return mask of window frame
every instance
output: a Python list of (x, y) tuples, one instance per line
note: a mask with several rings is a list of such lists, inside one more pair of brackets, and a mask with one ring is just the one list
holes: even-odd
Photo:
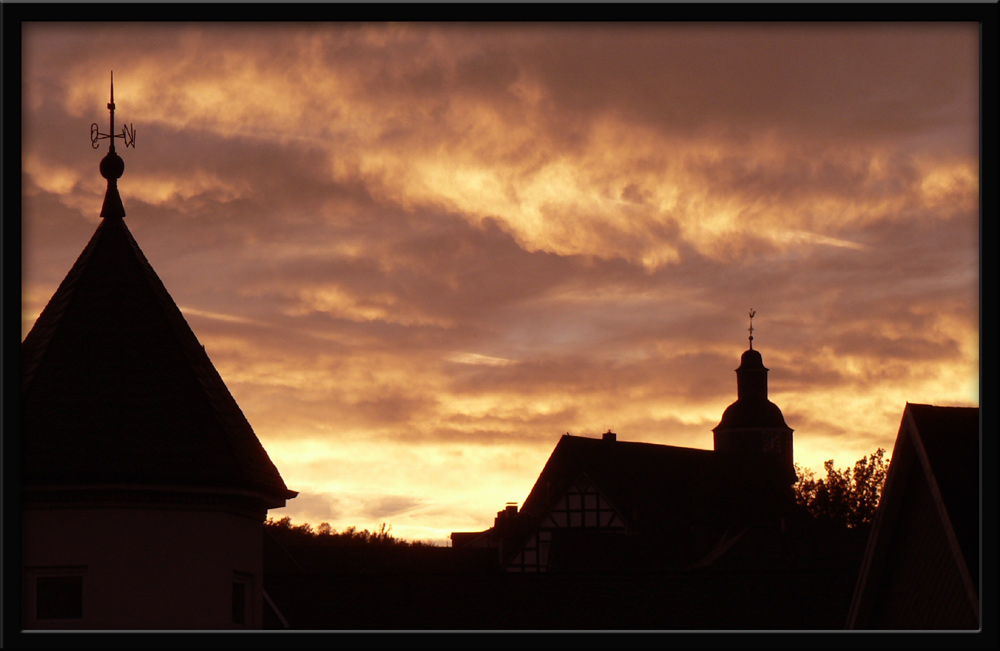
[[(87, 570), (86, 566), (48, 566), (26, 568), (28, 591), (26, 603), (30, 610), (31, 620), (39, 623), (50, 624), (80, 622), (86, 618), (86, 578)], [(65, 585), (61, 588), (56, 585), (51, 585), (47, 588), (43, 588), (43, 584), (52, 580), (75, 579), (68, 591)], [(65, 601), (67, 594), (72, 603), (70, 608), (60, 607), (60, 589), (63, 593), (61, 599)], [(56, 608), (52, 608), (53, 604), (43, 605), (42, 599), (57, 601)]]
[[(234, 626), (241, 627), (249, 627), (253, 625), (253, 620), (251, 608), (251, 599), (253, 594), (254, 580), (254, 575), (249, 573), (234, 571), (232, 576), (231, 587), (231, 604), (232, 608), (230, 624)], [(242, 600), (237, 596), (242, 592)]]

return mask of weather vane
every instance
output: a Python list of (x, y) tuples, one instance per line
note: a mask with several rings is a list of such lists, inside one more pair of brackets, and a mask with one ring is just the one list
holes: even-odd
[(749, 310), (750, 324), (749, 330), (750, 336), (749, 335), (750, 348), (752, 351), (753, 334), (753, 330), (754, 330), (752, 321), (756, 313), (751, 307), (750, 312)]
[(122, 127), (122, 131), (119, 135), (115, 133), (114, 118), (115, 105), (114, 100), (113, 77), (113, 70), (111, 73), (111, 85), (110, 102), (106, 105), (110, 112), (110, 129), (109, 133), (105, 134), (100, 133), (97, 122), (91, 124), (91, 137), (92, 147), (96, 150), (99, 146), (99, 141), (103, 139), (110, 139), (110, 143), (109, 152), (115, 152), (114, 139), (121, 137), (126, 147), (135, 147), (135, 132), (131, 124)]
[(134, 148), (135, 132), (131, 125), (123, 126), (121, 134), (115, 134), (114, 112), (115, 108), (112, 70), (111, 75), (111, 98), (107, 106), (110, 112), (110, 131), (107, 135), (100, 133), (96, 122), (91, 124), (91, 141), (94, 149), (98, 149), (98, 142), (103, 139), (109, 139), (109, 149), (99, 166), (101, 174), (108, 182), (107, 190), (101, 212), (101, 216), (107, 218), (122, 218), (126, 215), (117, 186), (117, 181), (123, 174), (125, 165), (121, 157), (116, 154), (114, 142), (115, 138), (121, 138), (126, 146)]

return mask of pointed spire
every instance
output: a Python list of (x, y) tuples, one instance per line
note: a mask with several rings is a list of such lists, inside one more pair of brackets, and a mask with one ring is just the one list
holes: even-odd
[(124, 169), (124, 161), (116, 154), (114, 138), (122, 138), (126, 147), (134, 147), (135, 132), (131, 124), (122, 127), (122, 134), (115, 134), (114, 117), (115, 108), (112, 70), (111, 75), (110, 102), (106, 105), (110, 113), (110, 131), (106, 134), (100, 133), (96, 122), (91, 124), (91, 140), (93, 148), (97, 149), (99, 140), (106, 139), (110, 140), (108, 153), (100, 162), (100, 173), (108, 182), (106, 193), (101, 212), (101, 217), (108, 218), (123, 218), (126, 214), (117, 186), (117, 179), (123, 175)]
[(750, 321), (749, 334), (750, 332), (749, 339), (749, 349), (752, 350), (753, 348), (752, 343), (753, 345), (753, 319), (756, 313), (752, 307), (749, 312)]
[(282, 506), (295, 494), (289, 491), (209, 357), (122, 219), (104, 218), (21, 344), (22, 377), (20, 410), (21, 482), (32, 491), (65, 488), (123, 486), (128, 488), (202, 490), (260, 498), (268, 509)]

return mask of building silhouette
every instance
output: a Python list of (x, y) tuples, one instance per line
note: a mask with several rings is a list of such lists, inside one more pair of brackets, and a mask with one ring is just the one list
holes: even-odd
[(980, 535), (979, 408), (945, 407), (908, 403), (905, 407), (880, 502), (865, 555), (847, 625), (853, 629), (977, 629), (980, 625)]
[[(562, 435), (521, 507), (511, 503), (498, 513), (493, 527), (484, 531), (452, 533), (452, 548), (322, 546), (322, 542), (270, 544), (265, 559), (265, 585), (274, 605), (268, 624), (278, 629), (473, 630), (843, 630), (867, 537), (867, 532), (823, 525), (794, 502), (791, 433), (779, 409), (767, 400), (766, 375), (759, 353), (751, 349), (744, 354), (737, 372), (737, 399), (725, 412), (715, 434), (723, 449), (705, 450), (622, 440), (610, 430), (599, 438)], [(777, 446), (769, 434), (781, 436)]]
[(784, 530), (803, 519), (791, 487), (795, 480), (792, 429), (787, 426), (780, 409), (767, 398), (767, 368), (752, 345), (743, 355), (737, 372), (737, 400), (727, 408), (714, 432), (715, 450), (707, 450), (618, 440), (617, 434), (608, 430), (600, 439), (563, 435), (519, 511), (513, 502), (497, 514), (494, 527), (482, 533), (453, 532), (453, 545), (495, 548), (499, 564), (505, 572), (583, 571), (596, 568), (627, 570), (686, 570), (710, 565), (751, 531)]
[(129, 231), (117, 183), (125, 168), (112, 143), (99, 168), (108, 185), (98, 228), (21, 344), (22, 627), (26, 629), (201, 629), (260, 628), (262, 620), (262, 525), (268, 509), (282, 506), (297, 493), (288, 489), (205, 351)]
[(769, 476), (769, 480), (781, 486), (796, 482), (793, 449), (793, 430), (787, 426), (780, 408), (768, 399), (767, 370), (764, 366), (761, 354), (752, 348), (752, 335), (750, 348), (742, 354), (740, 366), (736, 369), (737, 379), (737, 400), (727, 407), (719, 424), (713, 429), (714, 439), (714, 448), (718, 455), (733, 459), (759, 473)]

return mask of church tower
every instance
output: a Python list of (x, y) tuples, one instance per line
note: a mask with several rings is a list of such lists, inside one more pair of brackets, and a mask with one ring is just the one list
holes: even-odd
[(92, 145), (107, 138), (111, 145), (99, 168), (108, 183), (99, 227), (21, 344), (21, 623), (23, 629), (253, 629), (262, 625), (263, 523), (269, 509), (282, 507), (298, 493), (288, 489), (212, 362), (129, 231), (117, 183), (125, 168), (113, 145), (116, 138), (135, 143), (131, 126), (115, 134), (112, 78), (110, 132), (104, 135), (91, 125)]
[(751, 320), (749, 349), (742, 354), (740, 366), (736, 369), (737, 379), (737, 400), (727, 407), (718, 426), (713, 429), (715, 451), (732, 458), (737, 458), (761, 471), (762, 475), (781, 485), (793, 484), (796, 479), (794, 468), (792, 429), (788, 427), (778, 406), (768, 399), (767, 377), (768, 369), (764, 366), (761, 354), (753, 349), (752, 320), (755, 313), (752, 309), (750, 313)]

